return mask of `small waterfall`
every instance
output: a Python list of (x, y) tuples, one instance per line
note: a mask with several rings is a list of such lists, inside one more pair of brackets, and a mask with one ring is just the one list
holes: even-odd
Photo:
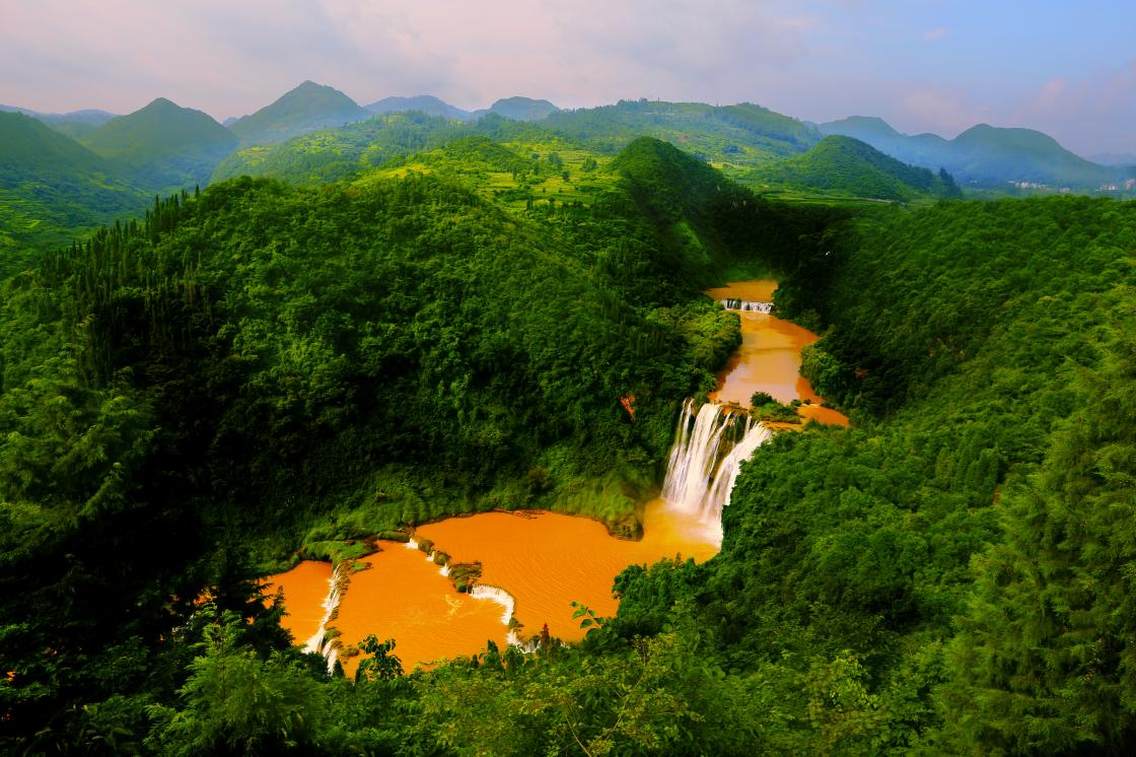
[(722, 509), (727, 506), (741, 466), (773, 433), (763, 424), (755, 421), (742, 409), (713, 402), (706, 403), (695, 412), (693, 399), (687, 399), (684, 403), (673, 447), (669, 457), (663, 492), (664, 499), (677, 509), (697, 516), (717, 529), (719, 539)]
[[(448, 563), (442, 563), (438, 572), (444, 577), (450, 577), (450, 571)], [(426, 557), (426, 561), (429, 563), (436, 564), (435, 559), (438, 553), (436, 550), (430, 552)], [(417, 543), (415, 543), (416, 549), (417, 547)]]
[(748, 311), (764, 313), (772, 313), (773, 302), (763, 301), (752, 301), (733, 298), (727, 298), (719, 301), (725, 309), (730, 310)]
[(477, 584), (468, 592), (470, 597), (495, 602), (503, 607), (502, 624), (509, 625), (512, 619), (515, 608), (515, 600), (512, 595), (500, 588), (493, 586)]
[(324, 614), (316, 631), (306, 642), (303, 648), (305, 652), (322, 654), (326, 659), (329, 672), (333, 671), (337, 659), (338, 643), (334, 642), (328, 643), (326, 637), (328, 624), (336, 613), (340, 604), (342, 593), (344, 563), (339, 563), (333, 572), (329, 582), (329, 590), (323, 602)]

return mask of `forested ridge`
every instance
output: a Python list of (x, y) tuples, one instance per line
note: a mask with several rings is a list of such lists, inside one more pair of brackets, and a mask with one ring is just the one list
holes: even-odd
[[(639, 138), (602, 167), (587, 202), (518, 202), (484, 189), (494, 164), (523, 177), (550, 159), (502, 148), (487, 133), (453, 146), (419, 143), (410, 119), (404, 170), (352, 168), (321, 187), (242, 177), (157, 202), (148, 214), (32, 261), (4, 282), (0, 313), (0, 504), (0, 740), (11, 751), (398, 754), (1127, 753), (1133, 740), (1132, 575), (1136, 400), (1133, 290), (1136, 212), (1132, 204), (1078, 198), (850, 209), (764, 201), (668, 143)], [(803, 367), (820, 392), (851, 412), (855, 427), (780, 435), (753, 455), (725, 512), (723, 553), (705, 564), (670, 562), (625, 571), (616, 582), (622, 605), (576, 648), (547, 643), (531, 654), (496, 647), (428, 672), (402, 675), (379, 644), (354, 682), (326, 673), (322, 658), (302, 654), (279, 627), (280, 605), (263, 603), (254, 579), (297, 555), (350, 559), (362, 540), (382, 530), (471, 510), (541, 506), (589, 515), (630, 536), (638, 529), (637, 506), (656, 488), (682, 398), (704, 392), (738, 339), (737, 319), (698, 294), (708, 284), (769, 271), (780, 277), (779, 312), (823, 333)], [(634, 421), (619, 400), (634, 395)]]

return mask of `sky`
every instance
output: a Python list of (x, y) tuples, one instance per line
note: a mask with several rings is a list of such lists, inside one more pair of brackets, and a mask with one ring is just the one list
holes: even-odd
[(171, 3), (137, 0), (0, 0), (0, 103), (53, 113), (91, 107), (127, 113), (160, 96), (221, 118), (253, 112), (306, 79), (332, 85), (364, 105), (387, 95), (433, 94), (464, 108), (484, 107), (499, 97), (518, 95), (547, 98), (562, 107), (583, 107), (642, 97), (715, 103), (754, 102), (801, 119), (823, 121), (851, 115), (877, 115), (907, 133), (930, 131), (950, 137), (978, 122), (1041, 129), (1081, 154), (1136, 152), (1136, 2), (1129, 0), (596, 0), (193, 0)]

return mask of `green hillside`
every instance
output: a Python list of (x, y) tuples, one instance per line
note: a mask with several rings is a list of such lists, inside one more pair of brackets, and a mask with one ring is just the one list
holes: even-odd
[(59, 134), (35, 118), (18, 113), (0, 111), (0, 126), (3, 130), (3, 139), (0, 143), (0, 178), (9, 177), (15, 173), (29, 173), (39, 170), (73, 170), (87, 171), (107, 169), (106, 161), (74, 140)]
[(250, 146), (235, 152), (219, 164), (212, 178), (217, 181), (243, 175), (280, 178), (295, 183), (318, 183), (343, 179), (467, 133), (446, 119), (410, 112), (377, 116), (338, 128), (313, 132), (276, 144)]
[(164, 98), (158, 98), (140, 110), (111, 120), (86, 136), (82, 142), (90, 149), (110, 161), (143, 185), (157, 189), (202, 185), (207, 182), (217, 164), (236, 147), (237, 141), (233, 134), (203, 112), (181, 107)]
[(396, 160), (381, 170), (359, 178), (362, 183), (417, 174), (444, 176), (514, 212), (554, 211), (558, 208), (592, 205), (617, 179), (605, 169), (611, 159), (545, 132), (526, 129), (501, 141), (494, 140), (477, 130), (471, 135), (441, 141), (441, 146)]
[(622, 179), (620, 187), (637, 206), (634, 214), (649, 219), (660, 248), (669, 253), (661, 270), (677, 273), (704, 288), (724, 278), (750, 278), (783, 269), (795, 269), (821, 240), (824, 230), (845, 218), (846, 210), (825, 204), (793, 206), (767, 200), (729, 179), (721, 172), (664, 141), (645, 137), (633, 141), (611, 164), (610, 170)]
[(343, 125), (369, 118), (371, 114), (343, 93), (329, 86), (317, 84), (311, 81), (305, 81), (275, 101), (252, 114), (238, 119), (228, 127), (240, 140), (242, 146), (278, 143), (305, 133)]
[(19, 113), (0, 112), (0, 271), (22, 259), (29, 253), (49, 246), (69, 243), (75, 234), (107, 222), (120, 215), (140, 211), (145, 205), (148, 196), (120, 175), (115, 166), (71, 139), (53, 130), (36, 119)]
[(750, 178), (751, 186), (774, 189), (809, 190), (861, 198), (883, 199), (903, 202), (921, 198), (944, 198), (962, 196), (949, 174), (936, 174), (927, 169), (910, 166), (892, 158), (856, 139), (840, 136), (827, 136), (807, 153), (758, 169)]
[(1053, 138), (1035, 130), (998, 128), (981, 123), (962, 133), (952, 141), (958, 173), (994, 183), (1003, 177), (1016, 175), (1021, 179), (1029, 181), (1090, 187), (1115, 179), (1119, 174), (1116, 169), (1097, 165), (1082, 158), (1065, 149)]

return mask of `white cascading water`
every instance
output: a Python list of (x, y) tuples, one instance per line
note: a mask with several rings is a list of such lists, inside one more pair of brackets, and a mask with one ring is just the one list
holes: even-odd
[(515, 606), (515, 600), (512, 595), (499, 587), (480, 584), (476, 584), (469, 592), (469, 596), (473, 598), (495, 602), (503, 608), (502, 624), (509, 625), (513, 617)]
[(730, 310), (748, 311), (764, 313), (772, 313), (773, 302), (763, 301), (753, 301), (734, 298), (726, 298), (719, 301), (725, 309)]
[(764, 424), (754, 421), (744, 410), (714, 402), (705, 403), (695, 414), (693, 399), (687, 399), (684, 403), (664, 482), (663, 497), (674, 508), (696, 516), (713, 528), (720, 542), (722, 510), (727, 506), (741, 466), (773, 433)]
[(329, 590), (322, 605), (324, 612), (317, 630), (306, 642), (304, 648), (305, 652), (322, 654), (327, 661), (328, 671), (333, 672), (337, 657), (338, 647), (336, 643), (327, 644), (326, 639), (327, 625), (338, 608), (341, 600), (341, 577), (340, 572), (344, 563), (340, 563), (333, 572), (329, 582)]

